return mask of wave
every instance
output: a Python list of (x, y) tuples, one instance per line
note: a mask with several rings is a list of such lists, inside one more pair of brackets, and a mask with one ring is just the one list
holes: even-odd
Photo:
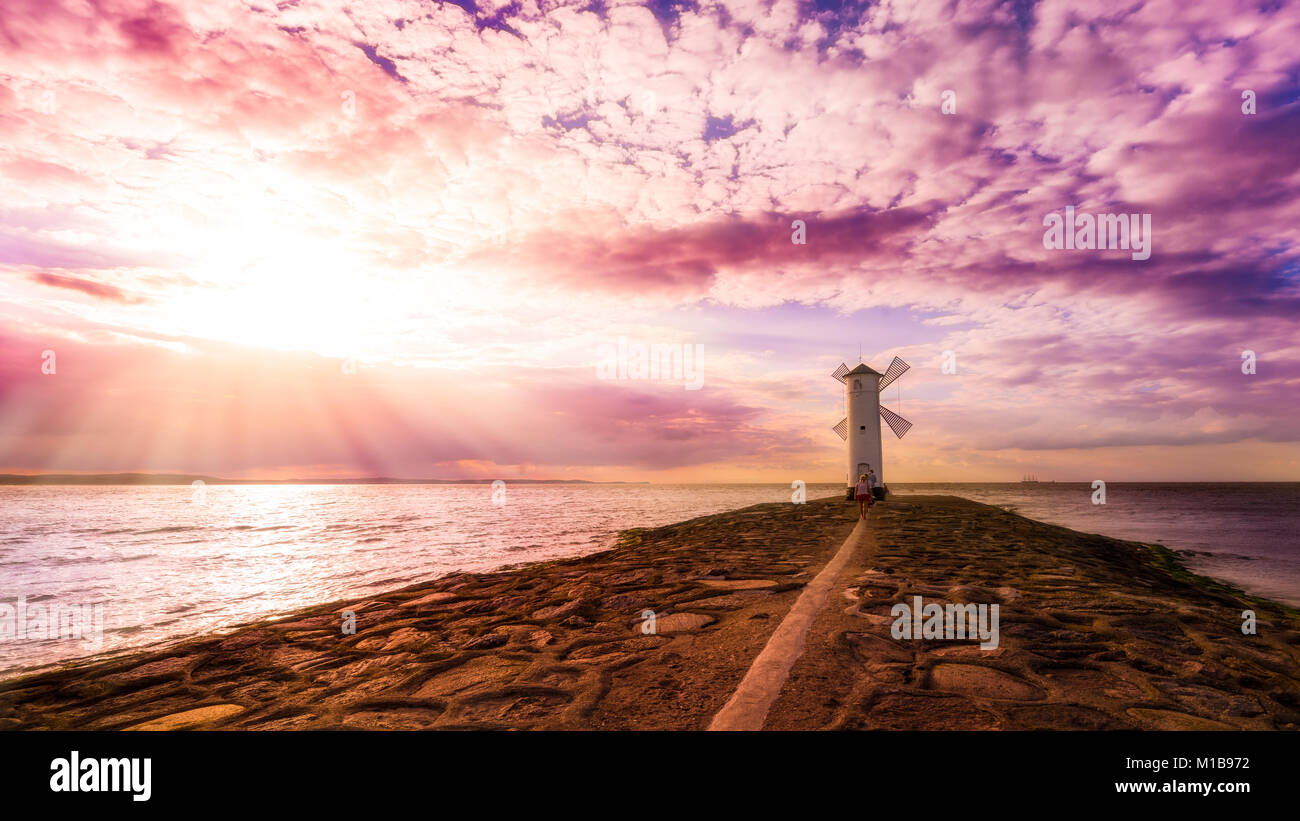
[(156, 558), (158, 554), (153, 553), (128, 556), (107, 558), (100, 555), (83, 556), (75, 558), (63, 558), (57, 557), (45, 558), (40, 561), (39, 565), (61, 567), (88, 564), (112, 565), (120, 563)]

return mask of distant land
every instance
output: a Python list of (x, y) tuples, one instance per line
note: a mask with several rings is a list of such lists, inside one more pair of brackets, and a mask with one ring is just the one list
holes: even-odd
[[(409, 479), (388, 477), (316, 479), (230, 479), (199, 475), (152, 473), (117, 473), (113, 474), (0, 474), (0, 485), (189, 485), (196, 481), (214, 485), (272, 485), (318, 484), (331, 485), (370, 484), (490, 484), (497, 479)], [(646, 484), (650, 482), (596, 482), (587, 480), (561, 479), (508, 479), (510, 484)]]

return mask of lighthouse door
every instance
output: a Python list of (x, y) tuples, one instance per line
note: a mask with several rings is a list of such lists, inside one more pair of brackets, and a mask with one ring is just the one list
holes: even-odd
[(858, 463), (854, 478), (856, 483), (857, 478), (867, 473), (868, 463)]

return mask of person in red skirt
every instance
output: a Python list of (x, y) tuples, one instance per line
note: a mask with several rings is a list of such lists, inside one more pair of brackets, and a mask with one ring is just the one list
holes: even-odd
[(864, 473), (860, 477), (855, 489), (855, 497), (860, 505), (860, 519), (865, 519), (869, 509), (874, 503), (872, 489), (868, 479), (868, 474)]

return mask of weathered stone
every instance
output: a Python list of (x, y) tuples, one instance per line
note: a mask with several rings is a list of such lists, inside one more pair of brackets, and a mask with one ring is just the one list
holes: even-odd
[(464, 644), (464, 649), (469, 650), (479, 650), (495, 648), (506, 644), (508, 639), (506, 635), (499, 633), (488, 633), (477, 637)]
[(584, 602), (575, 599), (559, 605), (551, 606), (542, 608), (533, 612), (532, 617), (538, 620), (562, 619), (577, 614), (583, 607)]
[(716, 621), (715, 617), (703, 614), (691, 613), (675, 613), (660, 617), (655, 620), (655, 633), (662, 633), (678, 632), (695, 630), (713, 623)]
[(1044, 698), (1044, 693), (1040, 688), (1011, 674), (994, 668), (962, 663), (941, 663), (930, 671), (930, 682), (934, 688), (968, 695), (993, 699), (1035, 700)]
[(421, 607), (444, 602), (457, 598), (456, 593), (444, 592), (433, 593), (403, 603), (402, 607)]
[(171, 714), (126, 728), (127, 730), (142, 731), (155, 731), (191, 729), (241, 713), (246, 708), (233, 704), (219, 704)]
[(601, 608), (606, 610), (623, 611), (633, 611), (649, 607), (652, 603), (649, 597), (642, 592), (638, 591), (617, 594), (606, 598), (601, 602)]
[(113, 683), (124, 683), (157, 677), (178, 676), (186, 670), (189, 666), (197, 661), (196, 657), (180, 656), (174, 658), (162, 659), (144, 664), (126, 671), (111, 673), (104, 676), (104, 680)]
[(747, 590), (778, 587), (778, 582), (764, 579), (739, 579), (735, 580), (721, 579), (705, 579), (700, 582), (709, 587), (728, 590)]
[(1233, 729), (1231, 725), (1205, 718), (1171, 710), (1144, 708), (1129, 708), (1128, 714), (1140, 720), (1152, 729), (1165, 730), (1224, 730)]

